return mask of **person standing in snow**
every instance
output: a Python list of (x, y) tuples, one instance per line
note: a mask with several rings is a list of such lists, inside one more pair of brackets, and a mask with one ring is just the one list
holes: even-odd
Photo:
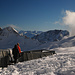
[(21, 49), (19, 45), (21, 44), (17, 43), (17, 45), (15, 45), (12, 51), (13, 56), (14, 60), (14, 63), (17, 63), (18, 62), (18, 58), (19, 58), (21, 53)]

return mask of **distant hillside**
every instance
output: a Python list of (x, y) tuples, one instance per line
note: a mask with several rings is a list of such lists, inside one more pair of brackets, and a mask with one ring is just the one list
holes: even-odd
[(42, 31), (25, 31), (21, 30), (20, 32), (19, 30), (19, 34), (24, 35), (30, 38), (31, 38), (36, 35), (42, 33)]
[(33, 37), (31, 38), (33, 39), (37, 39), (38, 41), (43, 43), (46, 42), (51, 41), (49, 42), (58, 41), (62, 39), (66, 36), (67, 38), (69, 36), (69, 32), (66, 30), (49, 30), (51, 31), (43, 32), (40, 34)]

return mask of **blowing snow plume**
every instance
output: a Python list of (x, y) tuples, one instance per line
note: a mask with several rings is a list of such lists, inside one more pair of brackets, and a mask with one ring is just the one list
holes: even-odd
[(71, 36), (75, 35), (75, 12), (72, 12), (68, 10), (67, 9), (65, 13), (67, 14), (63, 17), (63, 20), (64, 24), (68, 26), (70, 29), (70, 34)]

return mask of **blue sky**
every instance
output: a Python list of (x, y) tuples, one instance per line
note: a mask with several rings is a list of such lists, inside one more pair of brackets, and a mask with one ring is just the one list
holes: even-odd
[(33, 30), (31, 31), (35, 30), (38, 31), (38, 30), (42, 31), (46, 31), (56, 29), (67, 29), (67, 25), (62, 25), (61, 22), (62, 24), (62, 19), (65, 15), (65, 11), (68, 10), (74, 12), (75, 10), (75, 0), (0, 0), (0, 27), (12, 26), (13, 27), (18, 29), (19, 30)]

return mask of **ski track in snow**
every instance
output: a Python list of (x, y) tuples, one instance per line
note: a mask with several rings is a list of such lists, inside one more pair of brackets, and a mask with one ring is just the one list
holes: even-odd
[[(62, 50), (62, 51), (56, 54), (41, 58), (28, 61), (22, 62), (20, 62), (14, 65), (10, 65), (6, 68), (2, 69), (0, 67), (0, 75), (75, 75), (75, 49), (74, 51), (75, 47), (71, 47), (67, 48), (65, 48), (61, 49), (63, 48), (58, 48), (57, 52), (58, 50)], [(68, 50), (69, 49), (69, 51), (67, 51), (65, 52), (66, 49)]]

